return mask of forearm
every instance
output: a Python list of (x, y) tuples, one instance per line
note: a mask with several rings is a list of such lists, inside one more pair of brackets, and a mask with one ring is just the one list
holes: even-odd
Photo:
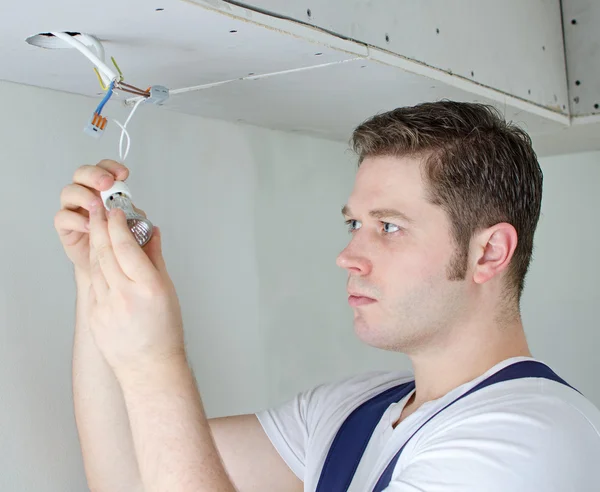
[(192, 372), (183, 354), (158, 363), (143, 364), (119, 376), (127, 407), (144, 490), (148, 492), (169, 490), (201, 492), (235, 492), (234, 488), (227, 474), (215, 445)]
[(142, 489), (130, 428), (122, 393), (115, 376), (96, 346), (89, 329), (86, 313), (89, 285), (89, 281), (84, 275), (78, 274), (77, 310), (73, 352), (73, 389), (75, 414), (86, 474), (90, 489), (94, 492), (130, 492)]

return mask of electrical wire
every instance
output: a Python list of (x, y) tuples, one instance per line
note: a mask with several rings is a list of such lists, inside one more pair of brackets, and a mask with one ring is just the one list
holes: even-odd
[[(119, 144), (119, 157), (122, 163), (127, 158), (131, 144), (131, 139), (127, 127), (140, 104), (144, 102), (151, 96), (150, 89), (144, 90), (129, 84), (123, 82), (123, 76), (114, 58), (110, 58), (119, 73), (118, 76), (112, 69), (108, 67), (104, 60), (105, 54), (102, 44), (94, 37), (83, 34), (82, 39), (92, 46), (93, 51), (78, 39), (76, 39), (70, 34), (63, 32), (51, 32), (52, 35), (75, 48), (93, 63), (97, 75), (103, 88), (107, 91), (105, 95), (97, 107), (93, 118), (90, 123), (93, 130), (98, 131), (95, 127), (99, 124), (96, 119), (103, 121), (100, 118), (101, 113), (107, 103), (113, 95), (115, 91), (121, 91), (130, 93), (140, 97), (134, 106), (124, 124), (116, 120), (112, 120), (122, 129)], [(105, 129), (103, 124), (100, 130)]]
[(114, 86), (115, 84), (113, 80), (110, 85), (108, 90), (106, 94), (98, 106), (95, 112), (99, 115), (100, 115), (104, 107), (108, 101), (112, 96), (114, 91)]
[[(131, 142), (131, 138), (127, 130), (127, 126), (130, 122), (134, 114), (142, 102), (143, 103), (147, 99), (141, 99), (137, 101), (124, 124), (121, 124), (118, 120), (113, 120), (122, 130), (120, 139), (119, 144), (119, 158), (121, 162), (124, 162), (128, 155), (130, 148)], [(126, 146), (124, 150), (123, 147), (126, 138)]]
[(94, 53), (86, 46), (82, 42), (63, 32), (52, 32), (51, 34), (77, 49), (93, 63), (105, 78), (106, 77), (109, 83), (118, 79), (118, 75), (111, 69)]

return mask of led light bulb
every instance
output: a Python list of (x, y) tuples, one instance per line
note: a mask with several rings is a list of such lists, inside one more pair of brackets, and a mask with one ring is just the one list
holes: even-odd
[(124, 211), (127, 219), (127, 223), (131, 231), (139, 245), (143, 246), (151, 239), (153, 231), (153, 225), (147, 218), (136, 212), (133, 206), (131, 193), (127, 185), (121, 181), (115, 181), (114, 185), (108, 190), (100, 193), (104, 205), (107, 210), (118, 208)]

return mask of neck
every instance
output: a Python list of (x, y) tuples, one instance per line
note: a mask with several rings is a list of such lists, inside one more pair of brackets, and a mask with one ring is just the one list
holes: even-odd
[(452, 331), (447, 338), (434, 346), (409, 355), (414, 368), (416, 389), (412, 406), (417, 409), (421, 404), (441, 397), (457, 387), (478, 377), (497, 364), (509, 358), (521, 356), (531, 357), (519, 315), (509, 322), (483, 330), (481, 325), (468, 329)]

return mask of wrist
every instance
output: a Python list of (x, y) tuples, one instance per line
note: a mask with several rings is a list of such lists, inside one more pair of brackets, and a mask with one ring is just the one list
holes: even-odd
[(75, 266), (74, 269), (75, 280), (78, 287), (86, 287), (91, 285), (91, 276), (88, 270), (86, 270), (80, 267)]
[(169, 353), (157, 354), (150, 356), (138, 358), (134, 361), (128, 364), (122, 364), (113, 368), (115, 375), (122, 386), (144, 384), (160, 383), (170, 380), (185, 371), (190, 371), (189, 364), (184, 349)]

